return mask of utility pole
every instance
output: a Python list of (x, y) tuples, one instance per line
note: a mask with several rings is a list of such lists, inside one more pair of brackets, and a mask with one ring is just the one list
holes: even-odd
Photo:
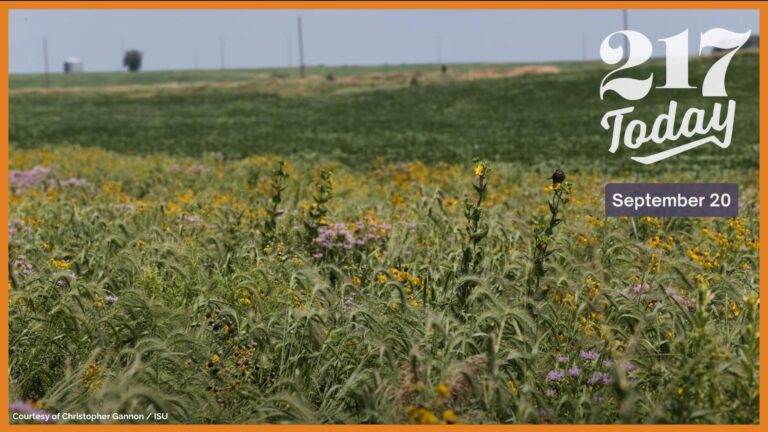
[(44, 62), (45, 80), (45, 84), (47, 90), (49, 87), (49, 71), (48, 52), (47, 37), (43, 36), (43, 50)]
[[(628, 11), (624, 8), (622, 12), (623, 14), (623, 27), (624, 31), (628, 31)], [(625, 58), (629, 58), (629, 46), (628, 39), (625, 35), (624, 40), (624, 56)]]
[(304, 75), (304, 59), (303, 44), (302, 21), (301, 14), (298, 17), (298, 33), (299, 55), (299, 59), (300, 75), (303, 79)]
[(225, 60), (225, 41), (223, 37), (220, 37), (220, 67), (222, 70), (225, 69), (226, 65)]

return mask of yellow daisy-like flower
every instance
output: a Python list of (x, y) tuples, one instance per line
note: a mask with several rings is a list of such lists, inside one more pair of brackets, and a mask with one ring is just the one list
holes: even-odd
[(481, 164), (479, 164), (474, 167), (474, 174), (477, 176), (483, 177), (486, 173), (486, 169), (485, 165)]
[(64, 270), (69, 269), (70, 263), (66, 260), (49, 259), (48, 264), (52, 267), (58, 270)]
[(444, 383), (440, 383), (435, 387), (435, 391), (439, 397), (445, 399), (449, 397), (451, 393), (450, 391), (450, 387)]
[(455, 424), (459, 422), (459, 417), (454, 410), (450, 409), (443, 411), (442, 417), (444, 422), (448, 424)]
[(428, 409), (424, 407), (420, 407), (408, 406), (405, 410), (406, 414), (411, 418), (411, 422), (419, 424), (438, 424), (439, 422), (437, 417), (433, 412)]

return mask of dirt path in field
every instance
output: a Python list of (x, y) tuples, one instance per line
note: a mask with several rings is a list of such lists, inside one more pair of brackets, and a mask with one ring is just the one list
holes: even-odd
[(224, 81), (173, 82), (153, 84), (136, 84), (97, 86), (54, 87), (50, 88), (34, 87), (19, 89), (10, 89), (10, 95), (34, 94), (76, 94), (85, 93), (118, 94), (133, 98), (140, 98), (161, 95), (189, 95), (223, 91), (233, 91), (245, 93), (263, 93), (290, 96), (308, 96), (322, 94), (331, 94), (391, 88), (392, 89), (423, 84), (427, 85), (443, 83), (489, 79), (510, 78), (533, 75), (555, 74), (560, 72), (559, 67), (548, 65), (531, 65), (516, 67), (494, 67), (454, 71), (449, 70), (444, 74), (439, 71), (420, 71), (367, 73), (336, 77), (331, 74), (325, 75), (314, 74), (304, 78), (294, 77), (262, 77), (246, 80)]

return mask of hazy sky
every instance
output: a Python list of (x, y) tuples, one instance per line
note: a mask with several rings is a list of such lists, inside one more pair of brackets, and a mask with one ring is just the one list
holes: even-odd
[[(240, 10), (222, 11), (136, 10), (69, 11), (63, 10), (12, 10), (9, 14), (10, 49), (9, 72), (43, 72), (42, 38), (47, 35), (51, 70), (59, 73), (63, 58), (74, 56), (82, 59), (86, 71), (114, 71), (121, 67), (122, 49), (138, 49), (144, 53), (143, 70), (187, 69), (198, 68), (219, 68), (221, 64), (220, 45), (224, 40), (226, 68), (280, 67), (298, 64), (296, 15), (303, 15), (304, 29), (305, 63), (312, 65), (429, 63), (436, 62), (439, 54), (443, 62), (539, 62), (583, 59), (599, 59), (598, 48), (604, 36), (623, 27), (621, 10), (549, 11), (494, 10), (490, 11), (272, 11)], [(689, 29), (691, 53), (698, 51), (698, 34), (712, 27), (720, 27), (739, 32), (750, 30), (755, 34), (759, 32), (759, 12), (755, 10), (727, 11), (653, 11), (629, 10), (629, 28), (645, 33), (652, 41)], [(663, 55), (663, 44), (654, 41), (654, 55)]]

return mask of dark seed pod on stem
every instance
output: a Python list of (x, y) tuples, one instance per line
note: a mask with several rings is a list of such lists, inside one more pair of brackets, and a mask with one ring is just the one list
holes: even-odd
[(559, 169), (557, 169), (553, 174), (551, 178), (553, 182), (553, 184), (557, 184), (561, 183), (565, 180), (566, 176), (563, 170)]

